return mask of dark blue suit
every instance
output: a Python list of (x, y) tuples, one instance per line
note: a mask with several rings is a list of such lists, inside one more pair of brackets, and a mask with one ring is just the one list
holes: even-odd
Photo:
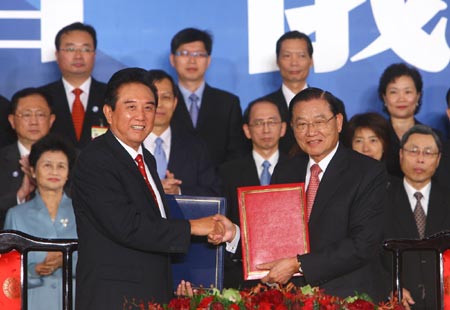
[(171, 122), (171, 127), (178, 130), (189, 132), (202, 138), (206, 143), (213, 163), (216, 167), (222, 163), (233, 158), (237, 158), (243, 154), (250, 148), (244, 136), (242, 126), (243, 122), (242, 117), (242, 113), (238, 97), (228, 92), (219, 89), (213, 88), (206, 84), (202, 97), (196, 128), (193, 127), (192, 121), (184, 100), (183, 96), (179, 96), (178, 103), (173, 115)]
[(221, 192), (220, 187), (220, 180), (217, 176), (205, 143), (202, 139), (185, 132), (177, 130), (171, 130), (171, 147), (168, 165), (168, 170), (174, 173), (176, 179), (183, 180), (180, 186), (182, 195), (201, 196), (220, 196)]

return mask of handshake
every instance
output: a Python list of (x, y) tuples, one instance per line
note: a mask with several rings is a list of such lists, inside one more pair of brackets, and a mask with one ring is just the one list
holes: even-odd
[(217, 215), (197, 219), (189, 220), (191, 227), (191, 235), (202, 236), (207, 236), (210, 243), (217, 245), (224, 242), (231, 242), (235, 238), (236, 234), (236, 225), (232, 223), (229, 219), (222, 215), (216, 214)]

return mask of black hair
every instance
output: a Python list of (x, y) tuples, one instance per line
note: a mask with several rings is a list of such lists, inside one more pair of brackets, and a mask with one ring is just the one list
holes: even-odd
[(75, 162), (76, 156), (76, 152), (74, 147), (65, 139), (61, 136), (54, 134), (50, 133), (37, 141), (32, 145), (30, 153), (28, 159), (31, 167), (35, 168), (38, 161), (42, 155), (44, 153), (48, 151), (54, 152), (59, 151), (63, 152), (66, 156), (68, 160), (69, 168), (69, 173), (72, 168)]
[(178, 88), (177, 88), (173, 79), (166, 71), (157, 69), (151, 69), (153, 70), (148, 70), (148, 74), (149, 78), (154, 85), (155, 82), (159, 82), (165, 79), (169, 80), (172, 86), (172, 90), (173, 94), (177, 99), (178, 97)]
[(243, 114), (243, 123), (245, 124), (249, 124), (249, 120), (252, 108), (253, 108), (253, 106), (259, 103), (268, 103), (273, 105), (276, 106), (278, 112), (280, 116), (280, 119), (283, 123), (283, 120), (281, 120), (281, 111), (279, 105), (273, 100), (267, 97), (261, 97), (250, 102), (246, 108)]
[(84, 24), (80, 22), (76, 22), (61, 28), (63, 29), (59, 30), (55, 38), (55, 46), (57, 51), (59, 51), (61, 42), (61, 39), (62, 35), (66, 34), (72, 31), (82, 31), (86, 32), (92, 37), (94, 45), (94, 49), (98, 48), (97, 47), (97, 38), (95, 29), (90, 25)]
[(200, 30), (195, 28), (186, 28), (176, 33), (171, 42), (171, 53), (174, 54), (181, 45), (197, 41), (201, 41), (204, 45), (208, 55), (211, 55), (212, 51), (212, 43), (213, 41), (212, 36), (209, 32)]
[(413, 81), (417, 92), (421, 94), (416, 108), (414, 114), (416, 114), (419, 112), (423, 95), (423, 83), (421, 75), (417, 69), (404, 63), (396, 63), (387, 67), (384, 71), (380, 78), (378, 88), (378, 95), (380, 99), (383, 103), (383, 111), (388, 112), (384, 103), (383, 97), (386, 93), (387, 88), (389, 84), (394, 82), (398, 78), (402, 76), (406, 76), (410, 77)]
[(366, 112), (368, 113), (356, 114), (349, 120), (346, 126), (345, 133), (343, 140), (344, 144), (350, 148), (352, 148), (352, 142), (355, 135), (356, 130), (363, 128), (367, 128), (373, 131), (380, 141), (383, 147), (383, 154), (382, 159), (384, 159), (386, 154), (388, 154), (390, 147), (389, 122), (382, 116), (378, 113), (374, 112)]
[(105, 105), (110, 106), (114, 111), (118, 97), (118, 91), (121, 86), (126, 84), (137, 83), (142, 84), (150, 89), (153, 94), (155, 101), (155, 109), (158, 105), (158, 101), (157, 90), (150, 79), (148, 73), (145, 69), (139, 68), (125, 68), (114, 73), (108, 82), (105, 94)]
[(331, 111), (333, 115), (342, 114), (341, 107), (344, 103), (342, 101), (329, 92), (321, 89), (313, 87), (309, 87), (301, 91), (296, 95), (294, 97), (291, 101), (289, 105), (289, 111), (292, 118), (292, 113), (295, 106), (298, 102), (303, 101), (308, 101), (316, 99), (321, 99), (325, 100), (328, 104)]
[(17, 110), (19, 103), (20, 99), (33, 95), (38, 95), (42, 97), (46, 102), (50, 110), (51, 114), (53, 114), (53, 111), (50, 97), (49, 96), (46, 92), (39, 88), (36, 88), (30, 87), (17, 91), (12, 97), (10, 107), (10, 114), (15, 114)]
[(310, 37), (305, 34), (296, 30), (294, 31), (287, 32), (280, 37), (277, 41), (276, 46), (276, 56), (278, 60), (281, 49), (282, 44), (285, 40), (292, 39), (296, 39), (305, 40), (307, 44), (307, 48), (309, 56), (312, 57), (313, 53), (313, 47)]
[(416, 134), (431, 135), (435, 141), (436, 144), (438, 148), (439, 152), (442, 152), (442, 144), (441, 139), (440, 139), (438, 134), (430, 127), (425, 125), (419, 124), (412, 126), (408, 131), (404, 132), (406, 133), (402, 136), (402, 138), (400, 142), (400, 148), (403, 148), (406, 143), (411, 135)]

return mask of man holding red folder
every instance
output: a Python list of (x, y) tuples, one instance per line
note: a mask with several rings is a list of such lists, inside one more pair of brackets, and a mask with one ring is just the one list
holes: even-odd
[[(287, 283), (294, 273), (301, 272), (300, 285), (310, 284), (325, 289), (326, 293), (343, 297), (354, 295), (355, 291), (369, 294), (374, 300), (380, 300), (387, 296), (383, 284), (379, 254), (382, 238), (383, 209), (386, 203), (386, 191), (387, 175), (381, 163), (359, 154), (339, 144), (339, 134), (342, 129), (343, 117), (338, 111), (338, 99), (330, 93), (317, 88), (308, 88), (296, 95), (290, 103), (291, 123), (297, 142), (305, 153), (277, 165), (270, 181), (274, 184), (304, 182), (307, 190), (307, 200), (311, 200), (309, 222), (310, 253), (282, 259), (259, 265), (258, 268), (271, 270), (261, 281), (272, 283)], [(287, 235), (290, 227), (285, 227)]]

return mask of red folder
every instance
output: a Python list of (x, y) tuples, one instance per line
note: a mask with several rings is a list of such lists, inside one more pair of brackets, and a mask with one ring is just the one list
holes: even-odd
[(238, 195), (240, 215), (244, 280), (260, 279), (269, 272), (255, 268), (259, 264), (269, 262), (282, 258), (291, 257), (309, 252), (309, 241), (305, 198), (304, 183), (294, 183), (290, 184), (281, 184), (265, 186), (238, 187)]

